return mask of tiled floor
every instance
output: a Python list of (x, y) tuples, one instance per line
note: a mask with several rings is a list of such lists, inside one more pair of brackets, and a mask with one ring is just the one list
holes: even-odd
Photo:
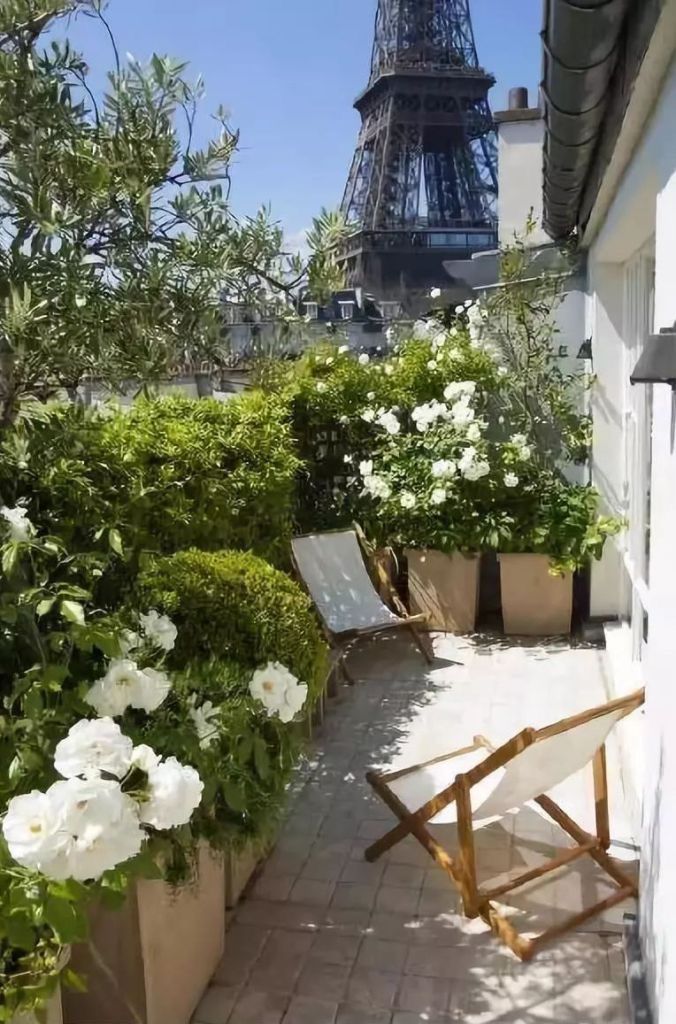
[[(393, 818), (363, 780), (368, 767), (412, 764), (466, 744), (478, 732), (500, 742), (527, 725), (539, 726), (605, 701), (601, 651), (563, 646), (527, 647), (442, 638), (437, 641), (437, 664), (429, 671), (404, 641), (381, 641), (360, 651), (352, 663), (360, 685), (344, 690), (331, 707), (313, 759), (299, 775), (287, 821), (275, 851), (229, 926), (224, 959), (195, 1017), (196, 1024), (467, 1024), (622, 1024), (629, 1021), (620, 933), (625, 904), (544, 951), (532, 964), (523, 965), (489, 935), (482, 922), (464, 920), (454, 890), (423, 849), (410, 837), (373, 865), (363, 861), (364, 847), (388, 829)], [(478, 863), (486, 879), (514, 869), (519, 874), (569, 843), (566, 835), (529, 807), (511, 819), (483, 830), (478, 834)], [(522, 930), (538, 930), (600, 898), (606, 884), (593, 866), (577, 860), (573, 868), (536, 882), (510, 904)], [(552, 793), (585, 828), (593, 825), (590, 778), (582, 772)], [(630, 865), (637, 855), (623, 813), (619, 773), (611, 756), (613, 834), (621, 843), (612, 850)], [(453, 826), (440, 827), (444, 843), (453, 844)]]

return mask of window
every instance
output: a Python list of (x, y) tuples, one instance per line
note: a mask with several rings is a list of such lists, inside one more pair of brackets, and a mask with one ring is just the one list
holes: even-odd
[(389, 301), (381, 302), (381, 308), (383, 319), (388, 320), (395, 320), (399, 318), (401, 314), (401, 305), (399, 302)]
[(318, 319), (319, 310), (318, 303), (314, 302), (307, 302), (303, 305), (305, 305), (306, 316), (313, 321)]
[(346, 320), (352, 320), (354, 317), (355, 301), (340, 301), (339, 303), (341, 319)]

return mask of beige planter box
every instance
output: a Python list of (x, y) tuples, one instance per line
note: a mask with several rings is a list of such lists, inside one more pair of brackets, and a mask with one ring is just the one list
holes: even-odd
[(567, 573), (563, 576), (554, 576), (549, 573), (550, 561), (548, 555), (534, 554), (504, 554), (499, 556), (501, 579), (503, 622), (505, 634), (531, 636), (550, 636), (570, 633), (572, 622), (573, 592), (573, 573)]
[(64, 1021), (71, 1024), (188, 1024), (223, 954), (225, 930), (225, 876), (223, 860), (213, 857), (206, 846), (200, 850), (197, 881), (192, 885), (175, 890), (160, 881), (140, 881), (131, 889), (124, 907), (118, 912), (97, 907), (90, 914), (91, 939), (95, 952), (86, 944), (73, 948), (72, 969), (87, 978), (87, 993), (64, 992)]
[(478, 605), (480, 573), (480, 557), (475, 555), (468, 556), (458, 553), (448, 554), (434, 550), (409, 550), (405, 552), (408, 560), (410, 614), (426, 613), (429, 628), (458, 634), (471, 633), (475, 629)]
[(243, 847), (236, 849), (230, 849), (226, 855), (226, 880), (225, 884), (226, 908), (231, 909), (236, 907), (243, 893), (265, 854), (265, 850), (259, 842), (250, 841)]

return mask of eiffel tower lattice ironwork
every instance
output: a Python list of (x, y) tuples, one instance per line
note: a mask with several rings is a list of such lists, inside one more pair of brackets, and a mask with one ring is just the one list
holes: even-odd
[(355, 103), (363, 122), (342, 205), (344, 215), (359, 228), (345, 253), (349, 284), (363, 286), (380, 297), (400, 299), (405, 293), (451, 283), (443, 268), (444, 261), (461, 259), (496, 246), (497, 163), (494, 124), (487, 95), (495, 80), (479, 65), (468, 0), (378, 0), (370, 81)]

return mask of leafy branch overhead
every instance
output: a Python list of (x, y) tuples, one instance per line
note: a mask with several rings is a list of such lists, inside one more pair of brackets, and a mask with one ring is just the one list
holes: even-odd
[[(5, 421), (12, 419), (22, 394), (44, 397), (60, 387), (74, 389), (87, 374), (113, 385), (130, 378), (156, 379), (178, 364), (211, 358), (222, 343), (221, 301), (224, 296), (259, 307), (264, 302), (288, 310), (296, 287), (306, 280), (308, 265), (284, 256), (282, 230), (265, 209), (248, 218), (237, 218), (231, 207), (231, 162), (239, 141), (222, 108), (216, 112), (214, 137), (201, 148), (195, 146), (196, 124), (204, 92), (203, 81), (188, 82), (186, 63), (155, 55), (146, 67), (131, 57), (122, 63), (99, 0), (0, 0), (0, 397)], [(90, 87), (87, 60), (58, 36), (69, 15), (96, 18), (111, 44), (111, 71), (103, 98)], [(336, 267), (314, 250), (309, 267), (317, 288), (322, 272)]]

